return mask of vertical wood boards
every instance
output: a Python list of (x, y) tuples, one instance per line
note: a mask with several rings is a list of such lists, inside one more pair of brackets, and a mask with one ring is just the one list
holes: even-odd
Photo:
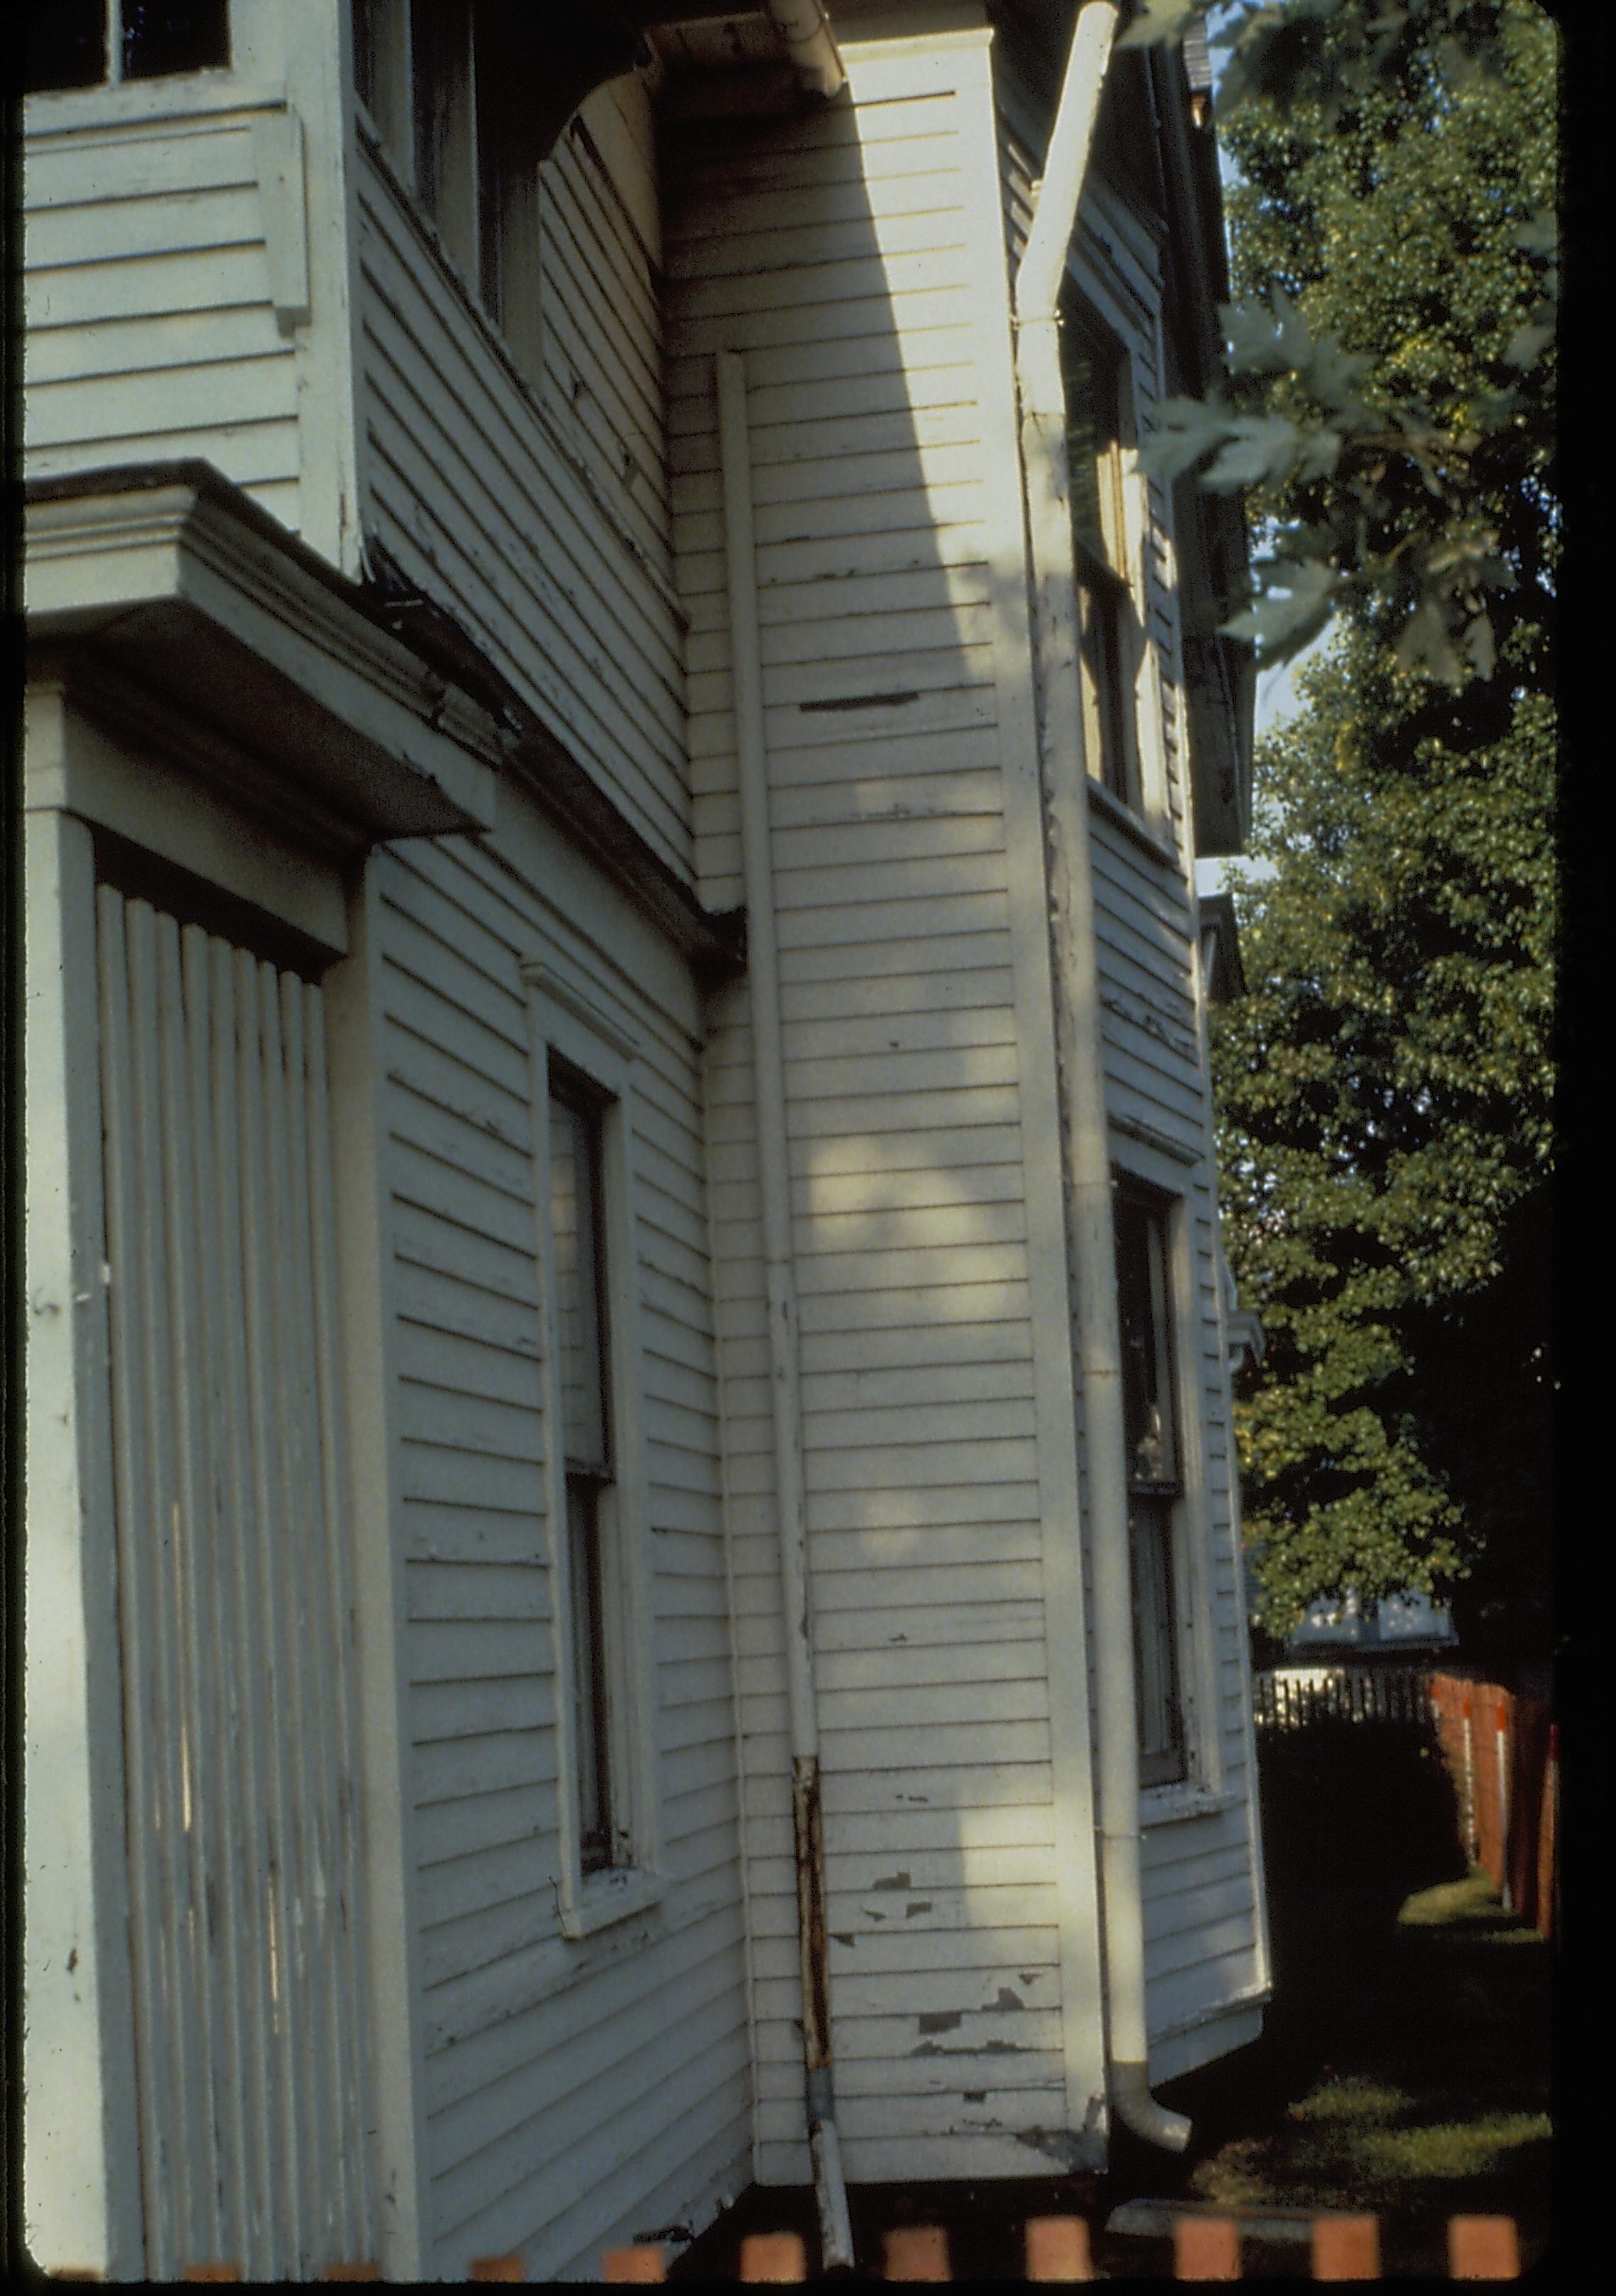
[(103, 885), (96, 921), (131, 1915), (147, 2275), (174, 2278), (185, 2263), (226, 2254), (257, 2278), (308, 2277), (326, 2263), (373, 2252), (377, 2231), (365, 2001), (354, 1939), (363, 1919), (358, 1866), (352, 1603), (344, 1515), (331, 1283), (333, 1262), (320, 991), (248, 953)]
[[(520, 2251), (536, 2277), (587, 2271), (611, 2236), (697, 2206), (743, 2181), (749, 2144), (742, 1954), (699, 1072), (697, 997), (677, 959), (516, 800), (487, 845), (414, 845), (374, 863), (386, 1168), (393, 1248), (408, 1715), (422, 1995), (426, 2268), (455, 2273), (479, 2253)], [(641, 1422), (650, 1495), (662, 1900), (581, 1939), (561, 1934), (553, 1595), (545, 1562), (545, 1423), (531, 1120), (531, 1045), (521, 963), (532, 958), (636, 1040), (628, 1166), (638, 1248)]]

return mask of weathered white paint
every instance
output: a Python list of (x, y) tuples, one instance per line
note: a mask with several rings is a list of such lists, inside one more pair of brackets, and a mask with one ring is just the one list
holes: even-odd
[(406, 1565), (397, 1528), (401, 1464), (395, 1387), (398, 1374), (394, 1259), (385, 1177), (385, 1080), (381, 989), (379, 871), (372, 863), (349, 891), (349, 959), (325, 976), (324, 993), (330, 1062), (334, 1243), (346, 1408), (347, 1513), (353, 1533), (356, 1613), (364, 1623), (357, 1651), (357, 1715), (363, 1791), (365, 1930), (362, 1940), (373, 2072), (378, 2261), (385, 2277), (406, 2282), (422, 2277), (423, 2228), (424, 2062), (419, 1934), (413, 1902), (420, 1846), (408, 1759)]
[[(23, 2070), (28, 2102), (22, 2158), (23, 2238), (42, 2269), (86, 2268), (111, 2277), (139, 2277), (143, 2259), (119, 1713), (119, 1674), (111, 1511), (111, 1447), (98, 1082), (94, 1061), (84, 1057), (95, 1035), (94, 857), (88, 828), (50, 807), (37, 807), (24, 819), (27, 1244), (22, 1272), (26, 1306), (27, 1530), (22, 1568), (25, 1639), (22, 1849), (28, 1879), (23, 1935)], [(35, 714), (28, 729), (30, 763), (60, 737), (55, 711)]]
[(148, 2275), (173, 2278), (185, 2263), (227, 2255), (253, 2277), (308, 2276), (324, 2264), (373, 2253), (375, 2237), (367, 2046), (356, 1933), (362, 1928), (353, 1700), (355, 1623), (349, 1579), (334, 1328), (324, 1037), (318, 989), (103, 885), (97, 923), (120, 1622), (141, 2145)]
[[(701, 1144), (698, 998), (682, 968), (649, 924), (520, 799), (505, 791), (491, 849), (404, 849), (376, 862), (400, 1468), (400, 1531), (407, 1579), (409, 1710), (424, 2048), (424, 2270), (463, 2273), (472, 2255), (514, 2249), (535, 2276), (588, 2273), (609, 2239), (704, 2209), (744, 2182), (749, 2145), (743, 1977)], [(636, 1046), (623, 1144), (625, 1195), (635, 1213), (618, 1327), (637, 1359), (647, 1560), (647, 1685), (657, 1887), (605, 1925), (562, 1919), (560, 1788), (542, 1316), (537, 1260), (535, 1082), (524, 964), (544, 980), (545, 1037), (586, 1067)]]

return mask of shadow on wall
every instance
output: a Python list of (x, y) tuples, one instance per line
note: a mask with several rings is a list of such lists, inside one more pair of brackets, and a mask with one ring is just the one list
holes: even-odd
[(1277, 1975), (1282, 1983), (1311, 1958), (1331, 1956), (1349, 1939), (1390, 1928), (1404, 1900), (1414, 1892), (1463, 1877), (1467, 1869), (1456, 1795), (1431, 1724), (1365, 1724), (1323, 1716), (1300, 1730), (1264, 1732), (1259, 1738), (1259, 1768), (1270, 1913)]

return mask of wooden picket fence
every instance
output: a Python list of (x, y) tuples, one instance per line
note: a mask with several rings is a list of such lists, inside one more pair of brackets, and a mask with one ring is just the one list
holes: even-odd
[(1267, 1669), (1253, 1676), (1254, 1715), (1259, 1726), (1296, 1730), (1320, 1718), (1351, 1720), (1423, 1723), (1431, 1718), (1431, 1678), (1426, 1669), (1409, 1666), (1384, 1667), (1322, 1664)]
[[(1242, 2278), (1243, 2241), (1276, 2236), (1273, 2224), (1168, 2205), (1163, 2214), (1171, 2223), (1177, 2280), (1207, 2282)], [(1308, 2240), (1311, 2279), (1317, 2281), (1374, 2281), (1382, 2276), (1379, 2220), (1374, 2216), (1332, 2213), (1294, 2226)], [(1071, 2283), (1095, 2279), (1088, 2223), (1079, 2217), (1049, 2217), (1027, 2221), (1021, 2272), (999, 2275), (1007, 2281)], [(1519, 2243), (1513, 2219), (1489, 2216), (1455, 2216), (1448, 2227), (1448, 2276), (1455, 2281), (1501, 2281), (1520, 2276)], [(952, 2279), (947, 2234), (940, 2226), (916, 2226), (889, 2230), (883, 2236), (883, 2280), (945, 2284)], [(751, 2234), (741, 2241), (738, 2278), (741, 2283), (803, 2284), (811, 2279), (808, 2245), (800, 2234), (790, 2231)], [(663, 2284), (668, 2278), (668, 2253), (660, 2244), (642, 2244), (605, 2251), (601, 2276), (604, 2283)], [(472, 2282), (526, 2283), (526, 2269), (519, 2255), (474, 2259), (466, 2276)], [(198, 2262), (183, 2268), (180, 2277), (188, 2282), (240, 2282), (240, 2267), (227, 2262)], [(325, 2282), (381, 2279), (375, 2260), (329, 2265), (317, 2276)], [(57, 2270), (54, 2279), (94, 2280), (96, 2272)]]
[(1557, 1899), (1558, 1731), (1548, 1702), (1443, 1669), (1343, 1664), (1283, 1667), (1260, 1671), (1253, 1676), (1254, 1716), (1261, 1730), (1300, 1731), (1320, 1720), (1433, 1726), (1458, 1804), (1461, 1835), (1468, 1856), (1491, 1877), (1505, 1910), (1520, 1914), (1547, 1939), (1554, 1935)]
[(1520, 1914), (1546, 1939), (1555, 1933), (1557, 1902), (1558, 1731), (1548, 1702), (1509, 1691), (1494, 1683), (1440, 1672), (1431, 1678), (1431, 1714), (1458, 1803), (1467, 1853), (1492, 1878), (1505, 1910)]

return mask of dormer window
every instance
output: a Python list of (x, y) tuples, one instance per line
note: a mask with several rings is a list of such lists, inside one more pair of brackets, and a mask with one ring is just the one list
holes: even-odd
[(390, 161), (427, 220), (460, 282), (505, 342), (520, 370), (531, 382), (538, 380), (538, 144), (521, 37), (521, 13), (505, 0), (353, 0), (355, 77), (357, 91)]
[(185, 74), (230, 64), (229, 0), (31, 0), (21, 16), (24, 93), (52, 92)]

